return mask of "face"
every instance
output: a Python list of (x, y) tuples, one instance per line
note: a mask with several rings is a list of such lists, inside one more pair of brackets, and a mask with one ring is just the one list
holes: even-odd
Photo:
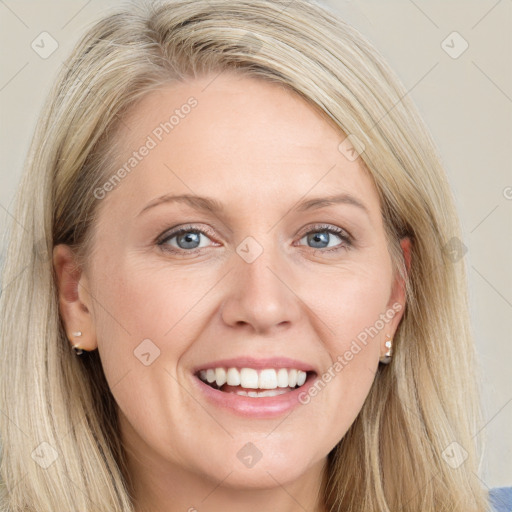
[[(164, 471), (181, 471), (217, 481), (232, 472), (226, 485), (239, 488), (269, 486), (269, 473), (283, 485), (319, 467), (354, 422), (372, 385), (387, 336), (393, 337), (402, 314), (404, 300), (401, 283), (393, 275), (377, 191), (360, 159), (350, 159), (338, 147), (345, 137), (301, 98), (278, 85), (226, 73), (167, 86), (152, 92), (130, 111), (117, 136), (121, 148), (115, 169), (126, 168), (97, 193), (100, 210), (90, 262), (78, 279), (77, 296), (65, 302), (61, 277), (61, 309), (68, 331), (81, 330), (85, 335), (78, 340), (85, 349), (98, 349), (106, 376), (119, 410), (123, 439), (140, 461)], [(57, 269), (65, 260), (65, 247), (57, 246), (54, 259)], [(274, 396), (242, 396), (248, 388)], [(339, 195), (342, 200), (331, 202), (316, 199)], [(298, 388), (295, 379), (305, 372), (306, 381)], [(193, 198), (169, 200), (170, 195)], [(220, 382), (207, 384), (200, 377)]]

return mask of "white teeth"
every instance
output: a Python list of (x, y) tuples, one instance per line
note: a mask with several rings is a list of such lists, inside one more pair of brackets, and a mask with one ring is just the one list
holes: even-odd
[(217, 386), (221, 386), (227, 382), (226, 370), (223, 368), (216, 368), (215, 370)]
[(288, 370), (284, 368), (282, 368), (278, 370), (277, 375), (277, 383), (278, 387), (288, 387)]
[(274, 389), (278, 387), (277, 382), (277, 377), (275, 369), (265, 369), (260, 372), (259, 379), (259, 388), (264, 389)]
[[(252, 368), (225, 368), (219, 367), (200, 371), (199, 374), (200, 379), (211, 384), (215, 382), (218, 388), (226, 384), (230, 386), (238, 386), (251, 390), (260, 389), (275, 390), (278, 388), (293, 388), (296, 386), (302, 386), (305, 382), (307, 377), (307, 373), (301, 370), (281, 368), (276, 370), (272, 368), (259, 370)], [(260, 393), (253, 396), (267, 396)], [(289, 390), (281, 390), (285, 393)], [(258, 392), (251, 391), (253, 394)]]
[(240, 385), (241, 382), (240, 377), (240, 372), (235, 368), (229, 368), (227, 372), (227, 384), (231, 386), (236, 386)]
[(250, 368), (242, 368), (240, 372), (240, 383), (241, 387), (246, 388), (258, 389), (258, 373), (256, 369)]
[(242, 390), (232, 391), (229, 393), (233, 393), (241, 396), (258, 397), (264, 397), (275, 396), (283, 394), (288, 392), (290, 390), (276, 389), (274, 390), (269, 390), (257, 392), (255, 391), (246, 391)]
[(275, 396), (287, 393), (289, 390), (280, 389), (276, 389), (274, 390), (269, 390), (261, 392), (258, 392), (258, 396)]

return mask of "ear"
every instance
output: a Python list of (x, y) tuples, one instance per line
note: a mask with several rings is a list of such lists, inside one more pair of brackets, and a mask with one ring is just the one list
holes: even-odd
[[(395, 311), (394, 315), (387, 325), (384, 330), (385, 339), (382, 340), (381, 347), (381, 355), (384, 355), (387, 350), (385, 346), (385, 341), (393, 338), (405, 310), (406, 298), (404, 279), (397, 273), (388, 305), (388, 310)], [(405, 237), (401, 239), (400, 244), (404, 257), (407, 274), (410, 270), (411, 258), (411, 241), (409, 237)]]
[[(53, 264), (56, 274), (59, 299), (59, 308), (65, 329), (71, 346), (77, 344), (84, 350), (93, 350), (97, 348), (97, 342), (93, 319), (91, 313), (91, 297), (88, 292), (89, 287), (85, 276), (77, 264), (75, 255), (69, 246), (64, 244), (57, 244), (53, 250)], [(72, 334), (78, 331), (83, 334), (79, 337)]]

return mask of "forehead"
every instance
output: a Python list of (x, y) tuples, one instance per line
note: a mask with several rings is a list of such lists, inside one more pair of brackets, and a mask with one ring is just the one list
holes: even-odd
[(239, 208), (251, 197), (251, 207), (266, 206), (267, 200), (283, 204), (284, 198), (299, 199), (307, 195), (316, 196), (348, 191), (374, 202), (379, 200), (374, 185), (360, 158), (350, 161), (338, 148), (346, 136), (298, 94), (279, 84), (230, 73), (222, 73), (190, 81), (167, 84), (149, 93), (126, 114), (116, 138), (119, 150), (115, 169), (125, 167), (127, 175), (111, 196), (131, 194), (139, 205), (165, 193), (187, 193), (217, 197), (237, 204)]

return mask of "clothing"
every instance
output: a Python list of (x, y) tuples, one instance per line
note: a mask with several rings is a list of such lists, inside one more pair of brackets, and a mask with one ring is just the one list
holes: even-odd
[(512, 487), (498, 487), (492, 488), (489, 492), (489, 501), (492, 508), (491, 508), (489, 512), (512, 512)]

